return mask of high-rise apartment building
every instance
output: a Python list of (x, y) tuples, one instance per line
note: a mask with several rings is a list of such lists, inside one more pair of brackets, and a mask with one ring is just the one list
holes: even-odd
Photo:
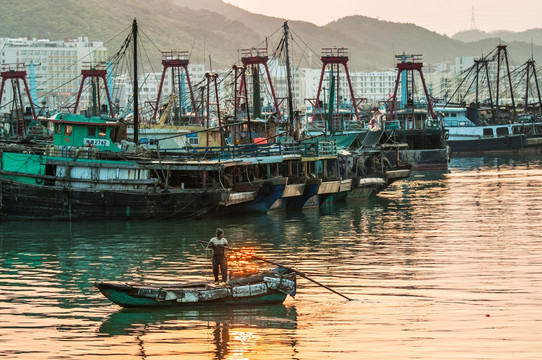
[[(87, 37), (80, 37), (76, 39), (71, 38), (60, 41), (51, 41), (47, 39), (9, 38), (0, 38), (0, 63), (3, 71), (13, 68), (17, 66), (26, 68), (27, 80), (30, 88), (31, 64), (34, 70), (35, 88), (30, 89), (31, 93), (37, 94), (37, 99), (32, 99), (39, 107), (44, 99), (49, 106), (55, 107), (71, 100), (77, 93), (81, 79), (80, 75), (83, 67), (107, 61), (107, 51), (102, 42), (89, 41)], [(13, 98), (11, 86), (6, 86), (2, 98), (2, 105), (7, 104)], [(4, 112), (10, 110), (3, 106), (0, 112)], [(24, 94), (23, 102), (29, 104), (28, 100)], [(89, 99), (81, 98), (82, 104)]]

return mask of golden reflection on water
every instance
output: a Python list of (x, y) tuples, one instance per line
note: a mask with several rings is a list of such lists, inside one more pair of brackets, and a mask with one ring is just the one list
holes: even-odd
[[(416, 175), (387, 189), (375, 199), (317, 210), (190, 222), (35, 224), (33, 229), (25, 223), (0, 223), (0, 358), (20, 360), (51, 358), (78, 359), (362, 359), (542, 359), (540, 308), (542, 304), (542, 193), (542, 165), (540, 161), (469, 158), (452, 162), (450, 173)], [(154, 311), (123, 310), (109, 303), (91, 285), (96, 280), (167, 282), (173, 279), (191, 281), (211, 278), (210, 263), (195, 241), (207, 240), (219, 225), (234, 248), (250, 248), (267, 258), (294, 267), (355, 300), (350, 302), (308, 281), (299, 278), (297, 298), (287, 300), (284, 305), (249, 309), (170, 309)]]

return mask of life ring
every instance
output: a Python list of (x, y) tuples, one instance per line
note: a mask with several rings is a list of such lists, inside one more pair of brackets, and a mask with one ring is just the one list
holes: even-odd
[(212, 198), (209, 192), (205, 192), (201, 194), (199, 198), (199, 204), (202, 206), (207, 206), (211, 204)]
[(511, 142), (509, 137), (507, 136), (503, 138), (503, 143), (505, 146), (509, 146)]
[(167, 207), (173, 204), (174, 196), (169, 192), (165, 191), (161, 193), (159, 198), (160, 204)]
[(42, 178), (36, 178), (35, 181), (36, 183), (41, 185), (42, 183), (43, 185), (44, 179)]
[(262, 193), (268, 195), (274, 192), (275, 188), (274, 184), (270, 181), (266, 181), (262, 183), (261, 188)]

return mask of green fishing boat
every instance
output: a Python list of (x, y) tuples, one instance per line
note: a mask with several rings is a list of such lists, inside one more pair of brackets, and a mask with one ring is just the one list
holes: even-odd
[(93, 285), (100, 290), (103, 295), (116, 304), (125, 307), (179, 307), (219, 304), (230, 305), (250, 305), (274, 303), (282, 303), (288, 295), (294, 296), (296, 289), (296, 272), (289, 269), (279, 268), (276, 270), (231, 280), (223, 285), (217, 285), (206, 283), (168, 284), (137, 284), (123, 283), (97, 282)]

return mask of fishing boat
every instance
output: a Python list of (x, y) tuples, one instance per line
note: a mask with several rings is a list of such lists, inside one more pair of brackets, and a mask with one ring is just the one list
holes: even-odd
[(457, 107), (447, 106), (445, 107), (436, 107), (435, 111), (441, 115), (443, 120), (444, 126), (447, 130), (449, 135), (447, 142), (450, 148), (452, 154), (486, 153), (491, 152), (495, 153), (500, 152), (521, 152), (527, 145), (527, 136), (525, 132), (526, 125), (522, 123), (509, 124), (477, 125), (467, 117), (468, 109), (465, 107)]
[[(106, 80), (106, 69), (96, 64), (90, 64), (82, 70), (83, 77), (73, 112), (63, 112), (43, 120), (51, 131), (53, 139), (46, 147), (41, 146), (33, 147), (22, 144), (0, 144), (0, 215), (4, 219), (81, 220), (98, 219), (156, 219), (197, 217), (228, 212), (230, 205), (252, 200), (256, 195), (256, 191), (237, 191), (223, 185), (226, 177), (241, 171), (236, 166), (245, 167), (241, 162), (203, 159), (178, 159), (162, 157), (155, 151), (142, 152), (138, 146), (137, 127), (134, 127), (134, 142), (128, 141), (126, 137), (126, 122), (114, 116), (113, 107)], [(83, 114), (77, 114), (80, 96), (87, 78), (93, 82), (94, 87), (103, 79), (106, 98), (105, 113), (99, 111), (100, 106), (93, 106)], [(93, 92), (93, 104), (101, 104), (98, 92)], [(138, 93), (134, 93), (134, 119), (138, 119), (136, 99)], [(137, 34), (137, 24), (134, 19), (133, 34)]]
[[(437, 170), (448, 170), (449, 154), (449, 148), (446, 143), (447, 137), (447, 132), (434, 110), (434, 101), (429, 94), (422, 71), (423, 66), (421, 55), (408, 55), (404, 54), (396, 57), (398, 61), (396, 67), (398, 71), (393, 94), (385, 106), (381, 111), (377, 111), (369, 124), (370, 131), (384, 130), (379, 144), (408, 144), (407, 148), (400, 150), (398, 159), (395, 151), (387, 152), (386, 155), (391, 163), (395, 163), (397, 159), (412, 164), (412, 170), (416, 171)], [(423, 89), (423, 96), (415, 93), (415, 72), (417, 72)], [(399, 89), (401, 87), (401, 99), (397, 98)], [(421, 99), (416, 98), (420, 95)]]
[[(491, 52), (482, 58), (474, 60), (473, 65), (465, 71), (465, 75), (451, 96), (435, 106), (435, 110), (443, 120), (444, 126), (449, 133), (448, 144), (453, 154), (492, 153), (514, 153), (530, 151), (540, 152), (542, 123), (537, 120), (542, 104), (534, 60), (529, 60), (523, 65), (512, 72), (526, 76), (524, 86), (525, 94), (523, 105), (515, 104), (513, 83), (519, 83), (519, 79), (513, 79), (512, 74), (509, 70), (507, 46), (500, 44)], [(500, 69), (506, 69), (504, 76), (507, 81), (500, 81)], [(534, 100), (529, 94), (532, 85), (538, 101)], [(523, 114), (517, 114), (522, 105), (523, 109)], [(534, 84), (530, 84), (531, 77), (534, 77)], [(451, 103), (452, 99), (456, 99), (456, 103)], [(491, 66), (494, 62), (497, 68)], [(507, 65), (501, 67), (501, 62)], [(465, 89), (466, 93), (460, 95)], [(501, 96), (506, 93), (506, 97)]]
[(9, 147), (0, 152), (0, 214), (7, 219), (79, 220), (108, 218), (117, 219), (160, 219), (176, 217), (196, 217), (227, 212), (230, 205), (253, 199), (256, 193), (252, 191), (238, 191), (222, 186), (223, 178), (238, 165), (244, 167), (244, 163), (233, 161), (194, 160), (186, 161), (148, 157), (141, 154), (135, 155), (129, 150), (133, 143), (114, 141), (116, 136), (122, 132), (119, 123), (96, 117), (72, 114), (58, 114), (56, 118), (48, 120), (55, 128), (53, 143), (45, 149), (20, 148), (16, 149)]
[(282, 303), (288, 295), (294, 296), (296, 289), (296, 272), (289, 269), (280, 268), (276, 270), (238, 278), (231, 280), (224, 285), (214, 285), (206, 283), (172, 284), (141, 284), (98, 282), (94, 284), (109, 300), (123, 307), (163, 307), (196, 306), (217, 304), (230, 305), (243, 305), (277, 303)]

